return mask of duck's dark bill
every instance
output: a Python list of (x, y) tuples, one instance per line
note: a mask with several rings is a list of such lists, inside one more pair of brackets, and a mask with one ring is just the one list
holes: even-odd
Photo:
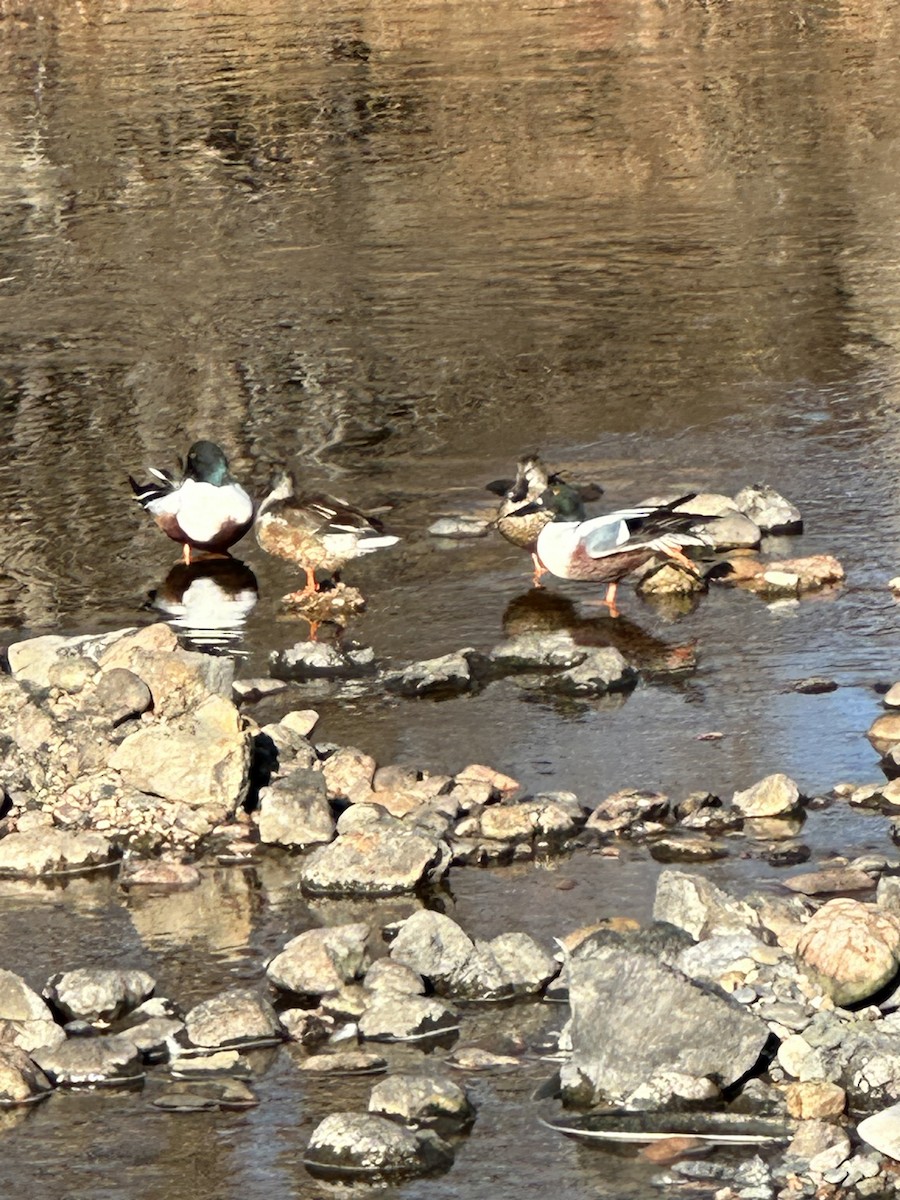
[(583, 1117), (540, 1119), (542, 1124), (558, 1132), (583, 1139), (643, 1143), (659, 1141), (672, 1137), (692, 1137), (712, 1142), (732, 1144), (755, 1144), (790, 1141), (794, 1131), (788, 1122), (772, 1118), (749, 1118), (743, 1115), (724, 1113), (641, 1113), (613, 1111), (587, 1114)]

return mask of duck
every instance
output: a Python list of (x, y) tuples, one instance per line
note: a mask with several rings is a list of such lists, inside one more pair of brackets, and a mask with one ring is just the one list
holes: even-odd
[(287, 602), (295, 602), (320, 590), (314, 573), (320, 569), (336, 581), (345, 564), (362, 555), (394, 545), (401, 539), (384, 533), (382, 522), (373, 514), (367, 514), (346, 501), (325, 494), (297, 495), (295, 477), (291, 471), (281, 471), (276, 477), (269, 493), (260, 504), (255, 523), (256, 539), (264, 551), (299, 567), (306, 576), (305, 587), (282, 598)]
[(678, 512), (679, 507), (695, 498), (696, 493), (690, 493), (665, 504), (624, 509), (586, 520), (569, 520), (557, 514), (554, 499), (545, 494), (534, 505), (550, 510), (551, 517), (544, 525), (537, 538), (536, 553), (546, 570), (561, 579), (592, 581), (607, 584), (604, 602), (612, 617), (617, 617), (616, 596), (619, 581), (658, 554), (664, 554), (696, 575), (696, 567), (683, 551), (683, 546), (708, 544), (706, 538), (695, 526), (713, 518), (701, 514)]
[(547, 571), (537, 552), (537, 539), (544, 526), (555, 519), (579, 522), (586, 518), (584, 501), (600, 498), (604, 490), (597, 485), (573, 485), (566, 482), (558, 472), (550, 473), (536, 452), (518, 460), (515, 480), (498, 480), (486, 485), (487, 489), (502, 497), (494, 524), (501, 536), (514, 545), (529, 552), (533, 566), (532, 586), (541, 587), (541, 581)]
[(253, 523), (255, 505), (249, 494), (230, 474), (227, 458), (221, 447), (212, 441), (199, 440), (190, 447), (181, 479), (164, 470), (148, 468), (155, 480), (144, 484), (137, 483), (133, 477), (128, 476), (135, 498), (169, 537), (183, 546), (183, 562), (190, 565), (195, 550), (205, 554), (223, 554), (244, 536)]

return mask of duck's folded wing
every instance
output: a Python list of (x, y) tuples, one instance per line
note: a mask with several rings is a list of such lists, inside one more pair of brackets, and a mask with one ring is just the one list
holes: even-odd
[(345, 501), (327, 495), (318, 495), (303, 499), (302, 507), (309, 516), (310, 522), (315, 524), (319, 535), (346, 533), (356, 534), (379, 533), (383, 531), (383, 524), (374, 514), (370, 516)]

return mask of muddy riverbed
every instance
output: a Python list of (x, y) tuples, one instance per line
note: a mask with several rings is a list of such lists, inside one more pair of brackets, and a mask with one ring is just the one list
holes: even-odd
[[(781, 770), (812, 795), (881, 777), (865, 732), (880, 709), (878, 689), (900, 677), (896, 604), (886, 586), (898, 567), (896, 18), (891, 4), (570, 3), (532, 6), (260, 3), (250, 15), (221, 4), (27, 3), (1, 6), (0, 142), (0, 639), (147, 624), (177, 552), (129, 499), (126, 474), (173, 464), (196, 436), (220, 440), (249, 490), (261, 494), (276, 463), (290, 462), (307, 482), (364, 504), (391, 504), (387, 521), (402, 543), (347, 570), (369, 605), (348, 632), (389, 662), (431, 657), (465, 646), (488, 649), (516, 630), (564, 628), (652, 665), (690, 644), (697, 665), (678, 672), (650, 669), (627, 697), (561, 704), (500, 680), (474, 696), (413, 702), (364, 687), (298, 686), (249, 710), (261, 722), (302, 706), (321, 712), (316, 737), (442, 772), (487, 762), (533, 789), (570, 789), (588, 803), (626, 786), (725, 795)], [(622, 587), (622, 618), (611, 622), (590, 587), (556, 582), (533, 594), (527, 557), (495, 537), (449, 544), (427, 534), (441, 514), (486, 511), (485, 485), (538, 446), (549, 463), (605, 486), (602, 509), (688, 489), (728, 493), (765, 479), (802, 509), (805, 533), (763, 545), (767, 556), (834, 553), (847, 581), (827, 594), (775, 606), (740, 591), (712, 588), (691, 611), (674, 614)], [(150, 1109), (140, 1093), (59, 1095), (6, 1130), (0, 1177), (6, 1188), (69, 1197), (322, 1195), (300, 1162), (309, 1126), (330, 1107), (365, 1094), (299, 1084), (284, 1050), (256, 1061), (261, 1105), (250, 1113), (176, 1117)], [(210, 866), (199, 893), (145, 898), (107, 879), (1, 886), (0, 963), (40, 988), (52, 972), (77, 965), (144, 965), (184, 1003), (238, 980), (260, 981), (263, 960), (304, 927), (346, 919), (350, 905), (302, 900), (287, 855), (253, 868)], [(540, 1058), (563, 1018), (549, 1005), (479, 1013), (492, 1035), (521, 1036), (529, 1050), (522, 1071), (474, 1081), (480, 1119), (448, 1175), (392, 1189), (399, 1196), (508, 1196), (551, 1185), (566, 1197), (646, 1195), (651, 1167), (568, 1142), (538, 1125), (527, 1095), (554, 1067)], [(454, 869), (442, 903), (475, 936), (522, 928), (545, 942), (602, 915), (649, 916), (659, 865), (637, 844), (612, 860), (588, 854), (498, 869)], [(234, 550), (258, 582), (258, 599), (232, 646), (247, 677), (266, 674), (269, 654), (306, 635), (278, 604), (297, 579), (245, 538)], [(813, 857), (893, 852), (886, 818), (838, 804), (808, 813), (802, 836)], [(739, 891), (791, 871), (743, 856), (739, 841), (730, 857), (696, 869)], [(801, 694), (791, 685), (814, 675), (839, 684), (828, 694)]]

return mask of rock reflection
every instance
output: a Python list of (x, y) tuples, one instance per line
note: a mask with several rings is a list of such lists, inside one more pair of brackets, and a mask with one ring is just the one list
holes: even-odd
[(504, 611), (502, 621), (505, 634), (510, 637), (528, 633), (568, 632), (578, 645), (600, 647), (613, 646), (636, 668), (643, 671), (669, 672), (693, 669), (696, 665), (696, 644), (692, 641), (679, 644), (671, 644), (655, 636), (625, 616), (612, 618), (604, 607), (597, 616), (584, 617), (574, 603), (566, 597), (542, 588), (535, 588), (513, 599)]
[(245, 624), (258, 599), (258, 586), (256, 576), (246, 564), (229, 556), (209, 556), (200, 558), (189, 564), (179, 562), (172, 567), (165, 579), (150, 595), (151, 603), (179, 633), (189, 647), (214, 653), (234, 651), (241, 644)]

